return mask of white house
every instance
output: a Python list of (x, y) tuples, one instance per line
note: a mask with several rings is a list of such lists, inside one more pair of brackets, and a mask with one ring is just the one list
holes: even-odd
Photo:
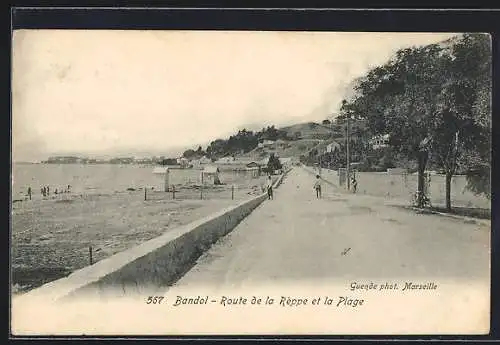
[(218, 164), (230, 164), (234, 162), (235, 162), (235, 158), (231, 156), (226, 156), (228, 157), (223, 157), (219, 159), (214, 163)]
[(340, 148), (340, 144), (335, 141), (334, 141), (327, 145), (325, 151), (328, 153), (334, 152), (335, 150), (339, 150)]
[(371, 145), (373, 149), (377, 149), (387, 147), (389, 143), (389, 138), (390, 138), (389, 134), (384, 134), (386, 135), (378, 135), (373, 137), (369, 140), (369, 144)]
[(164, 190), (166, 193), (169, 189), (169, 178), (170, 172), (168, 167), (155, 167), (153, 171), (153, 174), (161, 176), (163, 176), (164, 182)]
[(180, 168), (185, 168), (189, 166), (189, 160), (183, 157), (177, 159), (177, 163), (182, 167)]
[(211, 162), (211, 160), (205, 156), (202, 157), (198, 159), (191, 160), (190, 163), (195, 167), (199, 167), (203, 165), (210, 164)]
[(264, 140), (262, 143), (262, 147), (274, 147), (275, 145), (275, 141), (271, 140)]
[(288, 146), (288, 144), (285, 140), (279, 139), (277, 140), (276, 141), (276, 145), (279, 147), (284, 148)]
[(220, 183), (219, 176), (218, 176), (220, 171), (218, 167), (210, 165), (206, 166), (205, 166), (201, 173), (201, 179), (202, 183), (211, 182), (216, 184)]
[(209, 164), (211, 163), (211, 159), (205, 156), (201, 157), (199, 160), (199, 164)]
[(291, 165), (292, 163), (292, 157), (287, 157), (283, 158), (279, 158), (281, 164), (285, 167), (287, 167)]

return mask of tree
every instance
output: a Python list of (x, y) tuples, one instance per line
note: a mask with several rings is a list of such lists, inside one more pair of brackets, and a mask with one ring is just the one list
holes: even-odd
[[(433, 130), (432, 151), (435, 160), (440, 168), (445, 171), (446, 197), (446, 209), (451, 211), (451, 181), (458, 168), (466, 169), (471, 166), (474, 173), (468, 173), (468, 185), (489, 181), (489, 169), (483, 169), (489, 162), (490, 142), (489, 138), (491, 113), (489, 109), (489, 104), (491, 73), (491, 48), (488, 36), (484, 35), (472, 35), (466, 34), (452, 44), (442, 56), (446, 64), (447, 79), (443, 85)], [(478, 186), (471, 186), (473, 190), (484, 191), (489, 183), (482, 187)], [(484, 176), (477, 176), (478, 172)]]
[(322, 121), (322, 124), (325, 125), (330, 125), (331, 123), (331, 121), (327, 119), (326, 119)]
[(428, 161), (430, 148), (429, 144), (432, 137), (430, 130), (436, 111), (437, 98), (441, 90), (444, 78), (441, 57), (442, 48), (434, 44), (423, 47), (400, 49), (389, 62), (373, 69), (365, 77), (360, 79), (355, 87), (357, 96), (350, 102), (343, 102), (341, 112), (344, 117), (348, 116), (366, 119), (369, 130), (372, 134), (389, 134), (390, 138), (389, 144), (394, 148), (396, 152), (418, 161), (418, 205), (423, 206), (424, 174)]
[(278, 157), (275, 156), (274, 153), (272, 153), (269, 158), (267, 166), (267, 170), (271, 172), (277, 170), (282, 169), (282, 165)]
[(459, 110), (464, 114), (472, 119), (472, 124), (463, 135), (464, 149), (462, 160), (467, 168), (467, 175), (468, 188), (475, 193), (491, 198), (491, 115), (492, 63), (491, 59), (492, 55), (491, 38), (486, 34), (465, 34), (462, 39), (454, 45), (454, 53), (457, 69), (462, 68), (462, 79), (468, 83), (459, 84), (459, 86), (470, 85), (467, 91), (472, 92), (469, 97), (471, 108), (465, 107)]
[(185, 151), (184, 150), (183, 157), (187, 159), (194, 157), (196, 154), (196, 152), (194, 150), (190, 149), (189, 149)]
[(341, 114), (336, 120), (348, 117), (365, 118), (370, 134), (390, 134), (390, 145), (397, 153), (417, 162), (418, 180), (418, 205), (423, 206), (424, 173), (428, 162), (435, 164), (444, 170), (446, 175), (446, 207), (451, 210), (451, 179), (458, 169), (472, 169), (468, 179), (469, 184), (473, 190), (483, 193), (487, 188), (477, 184), (485, 184), (489, 179), (485, 167), (490, 165), (490, 152), (491, 112), (490, 108), (491, 86), (491, 46), (488, 36), (479, 34), (468, 34), (439, 44), (399, 50), (389, 62), (373, 69), (355, 85), (356, 95), (352, 101), (342, 101)]
[(161, 161), (161, 165), (176, 165), (178, 164), (176, 159), (172, 158), (166, 158)]

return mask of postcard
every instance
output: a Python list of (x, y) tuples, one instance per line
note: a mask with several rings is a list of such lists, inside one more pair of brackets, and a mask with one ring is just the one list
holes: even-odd
[(491, 180), (491, 37), (480, 33), (436, 33), (123, 30), (22, 30), (13, 31), (12, 55), (11, 331), (13, 335), (268, 335), (487, 334), (490, 328)]

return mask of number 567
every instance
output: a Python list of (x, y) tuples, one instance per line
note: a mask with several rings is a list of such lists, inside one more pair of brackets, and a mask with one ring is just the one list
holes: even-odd
[(164, 298), (163, 296), (149, 296), (146, 301), (146, 304), (160, 304)]

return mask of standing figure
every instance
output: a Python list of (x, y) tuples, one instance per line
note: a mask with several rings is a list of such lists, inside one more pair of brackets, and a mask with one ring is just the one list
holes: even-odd
[(272, 180), (271, 175), (268, 176), (267, 186), (268, 200), (269, 200), (273, 199), (273, 195)]
[(353, 193), (356, 193), (357, 189), (357, 181), (355, 177), (353, 175), (351, 182), (352, 187), (353, 191)]
[(316, 180), (313, 188), (316, 192), (316, 196), (318, 199), (321, 198), (321, 184), (320, 175), (316, 175)]
[(28, 187), (27, 193), (29, 197), (30, 201), (32, 198), (32, 192), (31, 187)]

